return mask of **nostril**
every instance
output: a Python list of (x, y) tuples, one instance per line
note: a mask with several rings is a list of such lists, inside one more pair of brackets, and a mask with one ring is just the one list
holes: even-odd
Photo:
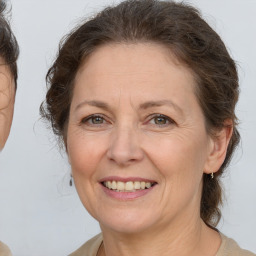
[(134, 163), (141, 160), (143, 156), (143, 154), (137, 151), (140, 151), (138, 150), (134, 151), (134, 150), (127, 149), (123, 149), (121, 150), (109, 150), (109, 153), (108, 151), (107, 155), (109, 159), (109, 160), (113, 161), (121, 165), (125, 165), (129, 163)]

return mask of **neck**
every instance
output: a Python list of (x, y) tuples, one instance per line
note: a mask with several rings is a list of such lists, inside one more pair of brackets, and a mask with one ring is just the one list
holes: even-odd
[(102, 227), (103, 238), (104, 242), (101, 255), (110, 256), (149, 256), (147, 255), (156, 256), (178, 255), (181, 256), (212, 256), (216, 254), (221, 242), (221, 239), (218, 233), (206, 226), (199, 217), (196, 221), (192, 218), (188, 223), (176, 223), (175, 225), (168, 225), (162, 226), (157, 229), (144, 231), (144, 232), (132, 234), (120, 234)]

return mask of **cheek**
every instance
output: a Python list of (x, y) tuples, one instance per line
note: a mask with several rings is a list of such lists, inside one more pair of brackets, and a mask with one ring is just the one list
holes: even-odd
[(200, 179), (203, 171), (203, 167), (206, 159), (206, 147), (205, 140), (197, 136), (180, 136), (177, 134), (171, 134), (173, 135), (160, 137), (154, 142), (153, 140), (144, 147), (147, 148), (147, 154), (154, 165), (155, 165), (162, 175), (162, 177), (168, 181), (180, 185), (184, 185), (182, 184), (191, 182), (195, 179), (193, 178)]
[(67, 148), (69, 160), (72, 168), (72, 172), (82, 175), (91, 175), (95, 170), (98, 162), (99, 162), (102, 155), (103, 147), (102, 148), (103, 143), (95, 136), (85, 136), (83, 132), (77, 129), (69, 128), (67, 138)]
[(174, 208), (178, 211), (191, 203), (199, 204), (201, 194), (201, 183), (203, 170), (204, 158), (202, 151), (202, 144), (197, 141), (188, 140), (190, 139), (183, 140), (175, 138), (168, 140), (164, 140), (158, 143), (161, 145), (161, 150), (152, 151), (151, 156), (152, 156), (151, 160), (159, 171), (161, 175), (164, 186), (160, 203), (167, 209), (167, 213), (171, 212), (170, 207), (175, 212)]

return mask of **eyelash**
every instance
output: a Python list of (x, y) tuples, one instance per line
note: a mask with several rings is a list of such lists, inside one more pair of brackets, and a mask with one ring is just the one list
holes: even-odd
[[(107, 122), (103, 115), (98, 114), (95, 114), (91, 115), (82, 119), (81, 122), (81, 124), (88, 124), (92, 126), (100, 126), (106, 122)], [(95, 124), (93, 123), (89, 123), (90, 121), (92, 122), (93, 119), (95, 119), (98, 118), (102, 119), (102, 122), (104, 123)]]
[(154, 120), (156, 121), (157, 118), (160, 118), (162, 119), (167, 123), (161, 124), (154, 123), (153, 125), (156, 125), (160, 127), (165, 127), (171, 124), (175, 124), (175, 121), (169, 117), (165, 115), (161, 114), (153, 114), (149, 116), (151, 117), (148, 122), (149, 124), (151, 120), (155, 121)]
[[(104, 116), (105, 115), (96, 114), (92, 114), (94, 115), (91, 115), (82, 119), (81, 122), (81, 124), (85, 124), (91, 126), (99, 126), (103, 125), (108, 122)], [(156, 123), (150, 125), (156, 125), (159, 127), (165, 127), (171, 124), (175, 124), (175, 121), (169, 117), (165, 115), (161, 114), (151, 114), (146, 122), (146, 123), (150, 124), (151, 121), (156, 121), (158, 117), (159, 118), (160, 118), (166, 122), (163, 124), (158, 124)], [(96, 118), (100, 118), (102, 121), (102, 123), (92, 123), (94, 118), (95, 120)]]

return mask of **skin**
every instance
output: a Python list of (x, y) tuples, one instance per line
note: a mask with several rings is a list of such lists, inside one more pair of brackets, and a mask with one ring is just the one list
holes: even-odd
[[(92, 216), (99, 221), (103, 234), (104, 246), (99, 254), (108, 256), (123, 255), (193, 255), (215, 255), (221, 243), (219, 234), (206, 226), (200, 218), (200, 204), (203, 174), (217, 171), (224, 160), (231, 132), (228, 128), (221, 130), (215, 139), (206, 133), (204, 116), (195, 96), (195, 80), (190, 70), (180, 63), (162, 46), (154, 44), (114, 44), (103, 46), (95, 51), (82, 66), (76, 76), (67, 132), (67, 151), (76, 187), (82, 203)], [(143, 196), (130, 200), (119, 200), (106, 194), (100, 181), (114, 175), (121, 178), (136, 177), (152, 180), (157, 183), (150, 192)], [(98, 119), (90, 118), (91, 115), (99, 115)], [(164, 115), (158, 119), (159, 114)]]
[(10, 132), (13, 116), (14, 109), (15, 95), (15, 83), (10, 71), (9, 67), (5, 64), (2, 58), (0, 58), (0, 151), (2, 150), (6, 142)]

